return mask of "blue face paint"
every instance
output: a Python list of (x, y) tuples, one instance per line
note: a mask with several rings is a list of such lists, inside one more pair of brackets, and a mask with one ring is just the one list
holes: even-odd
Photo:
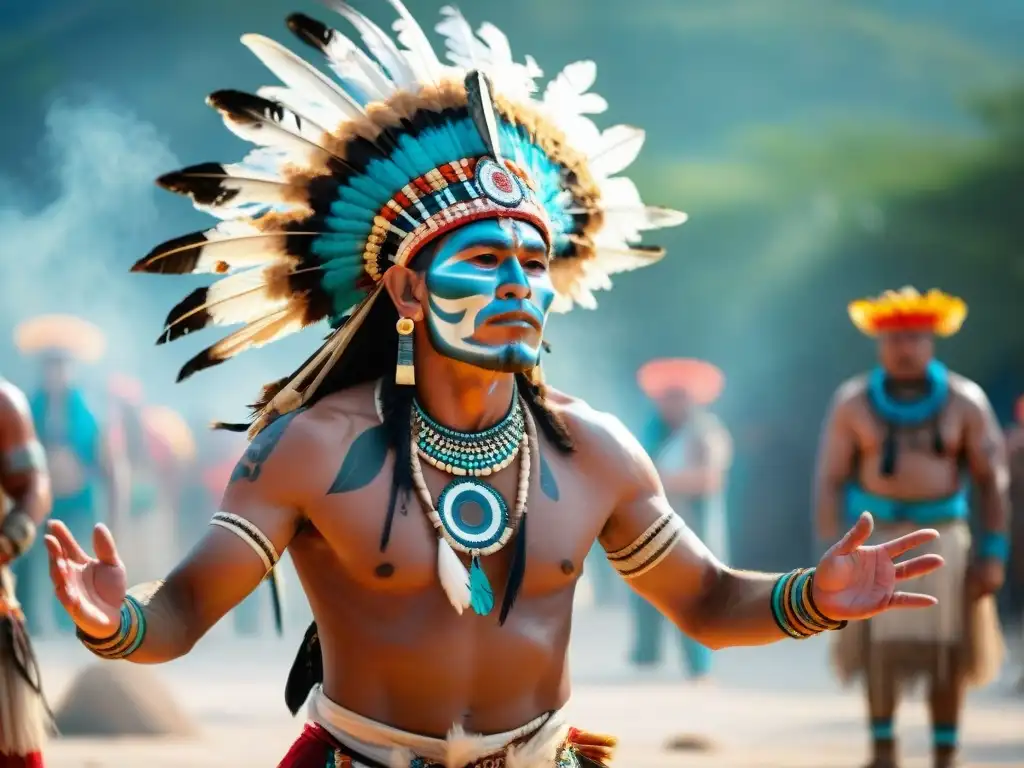
[(524, 222), (510, 219), (489, 219), (471, 223), (459, 228), (440, 243), (425, 276), (428, 293), (427, 325), (432, 344), (441, 354), (485, 369), (512, 372), (526, 371), (539, 363), (543, 330), (555, 293), (547, 265), (545, 240), (537, 228)]

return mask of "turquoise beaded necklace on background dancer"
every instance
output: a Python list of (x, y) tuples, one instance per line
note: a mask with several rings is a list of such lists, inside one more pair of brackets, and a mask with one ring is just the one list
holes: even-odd
[[(513, 556), (503, 609), (506, 614), (521, 584), (525, 562), (525, 519), (531, 472), (530, 445), (536, 441), (535, 426), (518, 392), (514, 390), (510, 408), (502, 421), (484, 431), (473, 433), (457, 431), (439, 424), (426, 413), (417, 400), (414, 404), (411, 455), (413, 486), (422, 505), (439, 536), (438, 571), (441, 584), (453, 606), (461, 614), (467, 607), (479, 615), (488, 615), (494, 608), (493, 589), (481, 565), (480, 558), (501, 551), (519, 527), (517, 550)], [(492, 475), (511, 465), (519, 456), (520, 463), (515, 505), (511, 514), (504, 498), (494, 487), (480, 478)], [(435, 506), (422, 474), (421, 458), (437, 469), (455, 477), (440, 493)], [(468, 504), (480, 509), (480, 522), (470, 523), (464, 513)], [(456, 552), (470, 556), (468, 573)]]

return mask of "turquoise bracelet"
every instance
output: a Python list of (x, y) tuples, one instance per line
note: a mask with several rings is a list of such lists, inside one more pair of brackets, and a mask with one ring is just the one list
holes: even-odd
[(78, 630), (77, 635), (82, 644), (95, 655), (108, 660), (122, 659), (126, 658), (138, 650), (144, 640), (147, 626), (143, 606), (138, 600), (130, 595), (126, 595), (122, 604), (118, 631), (113, 635), (104, 639), (93, 638)]
[(985, 531), (982, 535), (978, 553), (979, 558), (983, 560), (995, 560), (1004, 563), (1009, 559), (1010, 546), (1008, 537), (1005, 533), (993, 531)]
[(793, 639), (804, 639), (825, 631), (839, 630), (846, 626), (847, 622), (830, 620), (816, 606), (813, 599), (813, 584), (815, 569), (797, 569), (779, 577), (772, 590), (770, 602), (773, 619), (782, 632)]

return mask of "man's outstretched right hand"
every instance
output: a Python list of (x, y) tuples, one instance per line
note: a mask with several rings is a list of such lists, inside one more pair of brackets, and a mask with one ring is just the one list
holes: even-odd
[(95, 639), (104, 639), (115, 634), (119, 630), (121, 605), (127, 592), (127, 579), (125, 567), (118, 555), (112, 535), (107, 527), (101, 524), (95, 526), (93, 536), (94, 558), (87, 554), (62, 522), (52, 520), (48, 523), (45, 544), (48, 553), (50, 574), (57, 597), (81, 632)]

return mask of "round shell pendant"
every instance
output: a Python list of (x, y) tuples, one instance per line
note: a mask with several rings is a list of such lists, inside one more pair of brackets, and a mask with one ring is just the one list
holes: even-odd
[[(440, 494), (436, 508), (441, 527), (445, 537), (454, 548), (465, 553), (476, 554), (486, 554), (485, 550), (502, 544), (508, 527), (509, 515), (506, 502), (493, 487), (475, 478), (458, 478), (447, 485)], [(479, 509), (479, 521), (474, 523), (468, 522), (466, 514), (469, 504)]]

